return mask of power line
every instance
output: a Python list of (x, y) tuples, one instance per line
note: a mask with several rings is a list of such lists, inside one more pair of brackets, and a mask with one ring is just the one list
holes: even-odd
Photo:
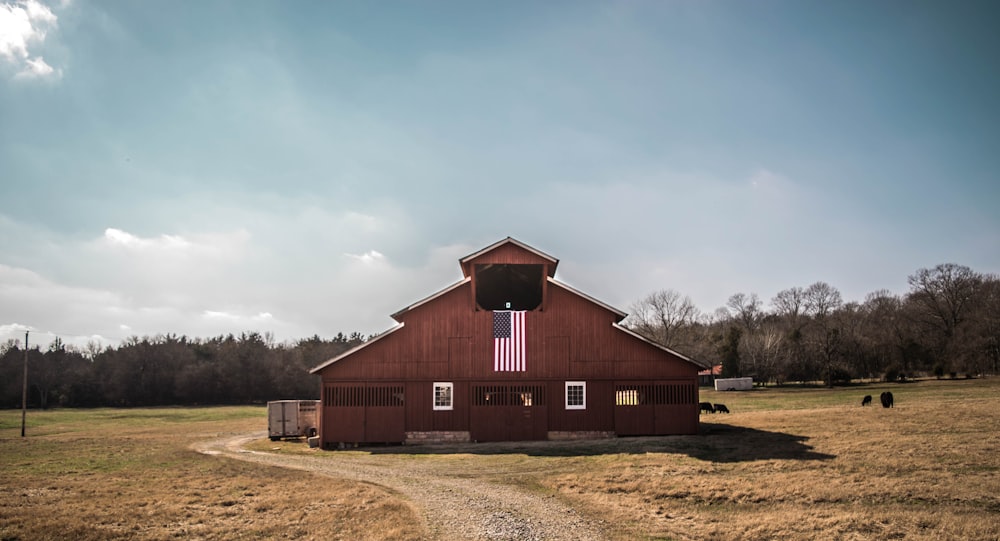
[(29, 331), (25, 330), (24, 367), (23, 377), (22, 400), (22, 412), (21, 437), (24, 438), (25, 436), (27, 402), (28, 376), (27, 372), (28, 368), (28, 345)]

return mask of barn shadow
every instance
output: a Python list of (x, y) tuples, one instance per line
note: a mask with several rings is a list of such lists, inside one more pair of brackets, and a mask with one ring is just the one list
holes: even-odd
[(590, 456), (620, 454), (672, 453), (683, 454), (701, 460), (723, 463), (746, 462), (760, 460), (829, 460), (836, 456), (817, 452), (807, 442), (809, 437), (717, 423), (702, 422), (700, 434), (684, 436), (660, 436), (626, 437), (592, 440), (566, 441), (490, 442), (424, 445), (409, 445), (363, 446), (355, 449), (375, 454), (445, 455), (450, 454), (551, 456), (558, 457)]
[(761, 460), (829, 460), (837, 457), (835, 455), (818, 452), (807, 442), (809, 438), (805, 436), (756, 429), (719, 423), (711, 423), (701, 422), (701, 431), (705, 449), (689, 454), (694, 457), (715, 462), (739, 462)]

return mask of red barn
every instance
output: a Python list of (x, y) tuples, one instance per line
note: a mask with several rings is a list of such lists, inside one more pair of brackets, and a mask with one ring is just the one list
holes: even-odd
[(509, 237), (459, 260), (465, 279), (391, 315), (399, 324), (362, 345), (310, 370), (322, 378), (320, 441), (326, 449), (340, 444), (390, 442), (542, 440), (643, 435), (695, 434), (698, 430), (698, 370), (708, 367), (648, 340), (620, 325), (626, 314), (554, 279), (558, 259)]

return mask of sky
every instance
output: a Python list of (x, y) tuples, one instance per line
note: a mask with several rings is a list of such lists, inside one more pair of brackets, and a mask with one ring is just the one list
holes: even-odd
[(269, 333), (279, 342), (355, 332), (372, 335), (394, 326), (390, 314), (462, 279), (458, 259), (509, 236), (560, 259), (556, 278), (622, 311), (653, 291), (672, 288), (711, 314), (735, 293), (757, 294), (767, 304), (778, 291), (824, 280), (853, 302), (878, 289), (905, 295), (909, 274), (943, 263), (956, 263), (986, 274), (1000, 271), (1000, 2), (762, 0), (758, 1), (332, 2), (124, 0), (0, 0), (0, 342), (29, 336), (29, 344), (117, 345), (122, 339), (171, 333), (204, 338), (247, 331)]

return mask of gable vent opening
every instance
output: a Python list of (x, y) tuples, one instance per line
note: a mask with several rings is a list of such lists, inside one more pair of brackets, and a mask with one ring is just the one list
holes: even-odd
[(475, 272), (476, 288), (476, 303), (479, 308), (486, 310), (534, 310), (542, 304), (543, 286), (545, 275), (544, 266), (539, 264), (484, 264), (476, 266)]

